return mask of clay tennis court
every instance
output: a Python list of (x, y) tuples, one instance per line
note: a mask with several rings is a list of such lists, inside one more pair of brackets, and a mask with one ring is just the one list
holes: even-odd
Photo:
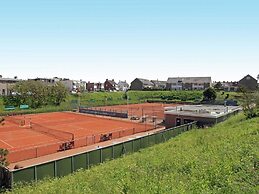
[[(10, 151), (8, 158), (9, 162), (15, 162), (33, 158), (61, 151), (69, 146), (69, 149), (90, 145), (110, 139), (114, 139), (150, 130), (155, 127), (152, 125), (139, 123), (93, 116), (84, 114), (69, 112), (57, 112), (53, 113), (32, 114), (28, 115), (6, 117), (5, 124), (0, 127), (0, 148), (6, 148)], [(70, 143), (65, 145), (65, 148), (63, 143)]]
[(155, 116), (156, 117), (159, 119), (163, 120), (164, 118), (164, 108), (167, 107), (174, 107), (178, 105), (179, 104), (172, 104), (154, 103), (144, 103), (140, 104), (135, 104), (123, 105), (107, 106), (99, 107), (95, 109), (100, 109), (112, 111), (124, 112), (128, 112), (129, 117), (135, 116), (140, 118), (144, 116), (149, 117)]

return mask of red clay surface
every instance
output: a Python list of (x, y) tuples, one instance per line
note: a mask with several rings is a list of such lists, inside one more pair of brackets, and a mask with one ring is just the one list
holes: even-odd
[[(68, 112), (56, 112), (54, 113), (47, 113), (18, 116), (7, 117), (4, 125), (0, 127), (0, 147), (8, 149), (10, 153), (8, 158), (11, 163), (54, 153), (60, 149), (60, 145), (65, 142), (60, 138), (58, 138), (49, 134), (45, 134), (34, 130), (37, 126), (36, 123), (44, 127), (52, 133), (51, 130), (57, 130), (74, 134), (74, 148), (90, 145), (100, 142), (101, 134), (107, 134), (112, 133), (112, 139), (118, 138), (146, 131), (153, 129), (153, 125), (143, 124), (134, 122), (104, 118), (83, 114)], [(20, 126), (21, 120), (25, 120), (25, 127)], [(17, 120), (16, 123), (9, 120)], [(31, 130), (29, 123), (31, 122), (32, 129)], [(64, 138), (70, 137), (65, 135)]]
[(126, 112), (128, 112), (128, 114), (131, 118), (131, 116), (136, 116), (140, 118), (144, 116), (149, 117), (155, 116), (159, 119), (164, 119), (164, 108), (167, 107), (174, 107), (178, 105), (176, 104), (171, 104), (153, 103), (144, 103), (140, 104), (136, 104), (122, 105), (109, 106), (99, 107), (95, 109), (101, 109), (109, 111)]

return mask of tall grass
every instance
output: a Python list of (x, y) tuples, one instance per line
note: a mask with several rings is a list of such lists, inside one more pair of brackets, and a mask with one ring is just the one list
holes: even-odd
[(23, 194), (36, 193), (71, 193), (75, 194), (80, 193), (156, 193), (257, 193), (259, 188), (259, 175), (258, 171), (259, 153), (259, 117), (247, 121), (243, 115), (238, 115), (223, 123), (219, 124), (212, 128), (204, 129), (197, 129), (185, 133), (165, 143), (161, 144), (142, 150), (137, 153), (99, 165), (88, 170), (83, 170), (63, 178), (46, 180), (38, 183), (14, 189), (11, 193), (19, 193)]

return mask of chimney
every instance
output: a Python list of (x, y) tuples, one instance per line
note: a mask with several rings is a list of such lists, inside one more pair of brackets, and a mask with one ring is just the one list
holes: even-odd
[(0, 79), (1, 78), (4, 76), (0, 75)]

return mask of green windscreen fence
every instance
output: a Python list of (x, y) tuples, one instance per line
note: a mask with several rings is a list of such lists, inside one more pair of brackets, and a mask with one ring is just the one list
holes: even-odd
[(148, 136), (144, 137), (142, 137), (141, 140), (141, 148), (145, 148), (148, 147)]
[(148, 137), (148, 145), (150, 146), (154, 146), (152, 145), (156, 144), (156, 135), (154, 134), (149, 136)]
[(124, 142), (124, 153), (127, 154), (134, 152), (133, 151), (133, 141), (127, 141), (129, 142)]
[(124, 152), (123, 153), (124, 150), (122, 142), (121, 144), (118, 144), (113, 146), (114, 152), (114, 158), (117, 158), (122, 156)]
[(41, 180), (45, 178), (51, 178), (55, 177), (55, 162), (51, 162), (49, 163), (48, 163), (37, 166), (37, 180)]
[(89, 154), (86, 153), (82, 154), (74, 156), (74, 170), (76, 171), (80, 169), (84, 169), (88, 168), (88, 155)]
[(32, 167), (28, 168), (16, 171), (13, 172), (13, 182), (31, 182), (35, 180), (36, 180), (35, 173), (35, 167)]
[(90, 167), (101, 163), (110, 160), (120, 157), (125, 154), (127, 154), (139, 151), (139, 150), (156, 144), (164, 142), (180, 134), (193, 128), (196, 123), (191, 123), (193, 124), (189, 124), (165, 130), (158, 133), (152, 134), (142, 137), (113, 145), (95, 150), (89, 152), (81, 153), (77, 155), (54, 161), (28, 168), (16, 170), (11, 172), (12, 176), (13, 176), (12, 183), (37, 181), (45, 178), (60, 177), (67, 175), (71, 173), (80, 169), (86, 169)]
[(133, 141), (133, 151), (136, 152), (140, 150), (141, 148), (141, 139), (136, 139), (134, 140)]
[(103, 148), (102, 151), (102, 162), (106, 162), (105, 161), (113, 159), (113, 147), (110, 146), (110, 147)]
[(72, 165), (72, 157), (68, 157), (70, 158), (61, 159), (63, 160), (58, 160), (56, 166), (57, 164), (57, 177), (61, 177), (69, 174), (73, 172)]
[(101, 149), (100, 149), (93, 151), (89, 152), (89, 166), (97, 165), (97, 164), (101, 163)]

